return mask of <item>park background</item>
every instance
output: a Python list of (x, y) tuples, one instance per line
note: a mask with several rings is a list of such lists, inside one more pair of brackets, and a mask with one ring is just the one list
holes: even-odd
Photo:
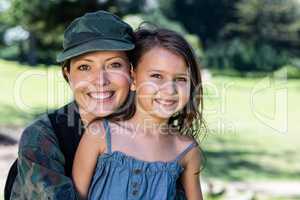
[(2, 200), (4, 184), (9, 167), (17, 155), (17, 147), (21, 132), (31, 121), (42, 113), (58, 108), (71, 100), (71, 93), (61, 74), (60, 68), (55, 61), (56, 54), (62, 49), (63, 31), (73, 19), (89, 11), (105, 10), (115, 13), (135, 28), (144, 21), (150, 22), (160, 27), (169, 28), (183, 34), (193, 47), (203, 69), (204, 87), (204, 114), (208, 130), (201, 135), (201, 145), (205, 159), (203, 171), (201, 177), (206, 200), (291, 200), (300, 199), (300, 138), (299, 134), (300, 92), (300, 0), (85, 0), (0, 0), (0, 136), (0, 200)]

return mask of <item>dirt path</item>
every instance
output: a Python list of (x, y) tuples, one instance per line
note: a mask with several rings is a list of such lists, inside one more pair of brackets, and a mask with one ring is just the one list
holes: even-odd
[(23, 129), (22, 127), (6, 126), (2, 127), (0, 127), (0, 196), (3, 192), (5, 183), (9, 168), (17, 157), (18, 141), (20, 137), (20, 135)]
[(4, 189), (4, 186), (8, 172), (9, 169), (12, 164), (17, 156), (17, 145), (10, 146), (6, 146), (0, 145), (0, 192), (1, 190), (0, 194), (3, 193)]

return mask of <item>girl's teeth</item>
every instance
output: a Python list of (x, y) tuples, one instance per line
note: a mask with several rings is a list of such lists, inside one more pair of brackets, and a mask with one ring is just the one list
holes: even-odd
[(91, 97), (97, 99), (101, 100), (109, 98), (112, 96), (113, 92), (91, 92), (90, 95)]
[(157, 99), (158, 103), (168, 106), (171, 105), (175, 103), (175, 101), (171, 100), (158, 100)]

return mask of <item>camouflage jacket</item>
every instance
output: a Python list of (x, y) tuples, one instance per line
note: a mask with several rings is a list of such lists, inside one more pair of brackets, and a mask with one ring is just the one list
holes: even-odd
[[(60, 146), (58, 137), (54, 130), (53, 125), (51, 122), (48, 114), (44, 114), (26, 128), (23, 133), (19, 144), (18, 159), (18, 174), (13, 185), (10, 200), (19, 199), (38, 200), (42, 199), (57, 200), (71, 200), (78, 199), (71, 178), (70, 179), (71, 170), (68, 168), (68, 177), (66, 174), (66, 161), (64, 153)], [(63, 111), (63, 108), (56, 111)], [(72, 106), (72, 103), (67, 106)], [(75, 143), (75, 150), (77, 147)]]

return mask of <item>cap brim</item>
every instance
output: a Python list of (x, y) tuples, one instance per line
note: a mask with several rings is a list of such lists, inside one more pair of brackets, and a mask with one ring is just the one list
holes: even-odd
[(115, 40), (101, 39), (97, 39), (99, 40), (93, 40), (79, 45), (62, 52), (61, 53), (57, 55), (56, 61), (59, 63), (76, 56), (78, 56), (85, 53), (96, 51), (128, 51), (134, 49), (134, 44)]

